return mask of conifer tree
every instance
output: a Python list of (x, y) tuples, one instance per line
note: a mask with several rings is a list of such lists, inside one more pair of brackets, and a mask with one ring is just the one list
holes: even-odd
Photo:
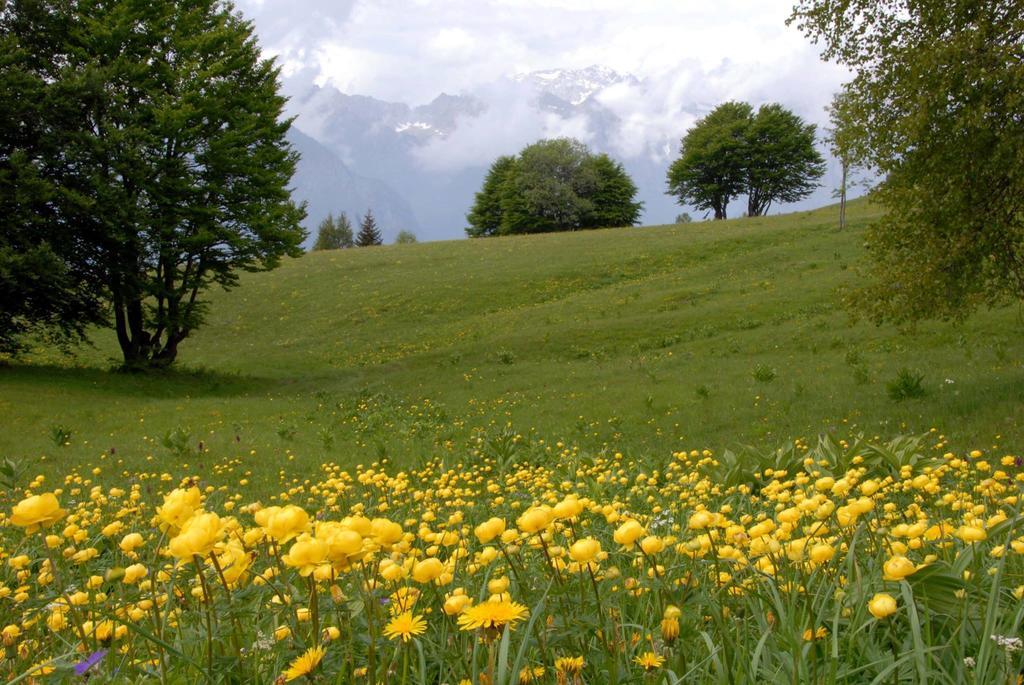
[(356, 245), (360, 247), (383, 245), (382, 235), (377, 226), (371, 210), (368, 210), (362, 221), (359, 232), (356, 238)]
[(351, 224), (346, 214), (342, 212), (336, 219), (330, 214), (319, 224), (317, 238), (313, 247), (313, 251), (348, 248), (354, 246), (354, 239)]

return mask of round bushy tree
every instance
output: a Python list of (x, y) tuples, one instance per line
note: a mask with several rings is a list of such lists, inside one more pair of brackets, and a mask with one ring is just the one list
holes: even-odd
[(524, 148), (516, 157), (500, 157), (491, 167), (467, 217), (470, 226), (466, 233), (472, 237), (502, 234), (533, 233), (634, 225), (638, 220), (643, 204), (634, 200), (637, 188), (621, 165), (604, 154), (595, 155), (582, 143), (573, 139), (562, 138), (540, 141)]

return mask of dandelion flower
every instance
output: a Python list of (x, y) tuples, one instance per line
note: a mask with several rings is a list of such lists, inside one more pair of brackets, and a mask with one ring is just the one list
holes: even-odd
[(528, 610), (525, 606), (506, 599), (497, 600), (492, 599), (464, 609), (458, 620), (461, 630), (474, 630), (480, 628), (487, 630), (501, 631), (507, 625), (512, 625), (521, 620), (528, 614)]
[(557, 672), (565, 674), (576, 674), (581, 672), (585, 666), (585, 662), (582, 655), (577, 657), (561, 657), (555, 660), (555, 668)]
[(407, 642), (414, 636), (418, 636), (425, 632), (426, 628), (426, 621), (420, 616), (414, 616), (411, 611), (406, 611), (391, 619), (385, 627), (383, 632), (386, 637), (393, 640), (401, 639), (403, 642)]
[(650, 672), (659, 668), (664, 664), (664, 658), (653, 652), (645, 652), (645, 653), (634, 658), (634, 663), (643, 668), (645, 671)]
[(323, 647), (318, 646), (308, 649), (305, 653), (293, 660), (283, 675), (286, 682), (288, 682), (309, 674), (319, 665), (323, 658), (325, 651)]

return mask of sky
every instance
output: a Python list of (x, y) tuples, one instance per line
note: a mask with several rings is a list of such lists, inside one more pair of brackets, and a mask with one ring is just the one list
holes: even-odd
[(845, 71), (820, 61), (818, 50), (795, 28), (784, 25), (791, 5), (783, 0), (535, 0), (238, 0), (237, 7), (255, 22), (264, 51), (280, 59), (286, 79), (303, 77), (353, 93), (417, 105), (429, 101), (441, 92), (464, 93), (506, 75), (550, 68), (580, 68), (597, 63), (657, 83), (669, 102), (674, 95), (705, 99), (774, 97), (801, 111), (824, 103), (845, 78)]
[[(488, 164), (499, 154), (511, 154), (537, 139), (568, 135), (589, 143), (586, 121), (580, 117), (563, 119), (529, 108), (502, 77), (553, 68), (574, 69), (598, 64), (638, 78), (639, 85), (618, 84), (594, 96), (622, 122), (609, 153), (628, 163), (632, 159), (665, 166), (677, 155), (679, 138), (703, 114), (725, 100), (743, 100), (755, 105), (778, 101), (821, 129), (828, 123), (825, 107), (849, 76), (843, 68), (821, 61), (820, 50), (795, 27), (786, 26), (792, 0), (436, 0), (236, 0), (238, 10), (254, 21), (264, 52), (279, 59), (288, 93), (303, 93), (305, 84), (330, 85), (344, 92), (414, 105), (427, 103), (441, 93), (482, 95), (489, 107), (484, 115), (459, 127), (455, 134), (420, 149), (420, 165), (449, 172)], [(831, 162), (822, 185), (831, 189), (839, 180), (835, 162)], [(301, 113), (296, 125), (315, 136)], [(812, 204), (827, 202), (828, 190), (823, 197), (813, 197)]]

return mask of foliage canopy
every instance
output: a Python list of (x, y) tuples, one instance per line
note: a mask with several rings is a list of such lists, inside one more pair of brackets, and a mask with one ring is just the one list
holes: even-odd
[(562, 138), (540, 141), (524, 148), (516, 157), (502, 156), (493, 163), (467, 217), (469, 225), (466, 233), (472, 237), (502, 234), (533, 233), (634, 225), (638, 222), (642, 204), (634, 200), (637, 188), (620, 163), (603, 154), (594, 154), (582, 143), (574, 139)]
[(261, 58), (251, 24), (233, 12), (232, 5), (216, 0), (133, 2), (13, 0), (0, 4), (0, 194), (7, 202), (4, 235), (26, 236), (55, 267), (46, 273), (58, 291), (81, 295), (90, 305), (102, 302), (104, 310), (82, 308), (86, 322), (110, 312), (126, 366), (169, 365), (176, 358), (179, 344), (203, 322), (207, 304), (202, 294), (212, 286), (233, 287), (239, 271), (273, 269), (284, 255), (299, 255), (304, 211), (291, 202), (288, 187), (298, 158), (284, 139), (291, 122), (283, 116), (284, 99), (278, 92), (278, 71), (271, 60)]
[(682, 139), (680, 156), (670, 167), (668, 174), (668, 194), (676, 196), (680, 204), (713, 211), (715, 219), (726, 219), (728, 203), (739, 194), (748, 196), (748, 216), (762, 216), (776, 202), (795, 202), (811, 194), (824, 172), (824, 161), (815, 148), (815, 126), (803, 122), (798, 116), (776, 103), (763, 105), (756, 113), (748, 103), (727, 101), (698, 121)]
[(321, 222), (318, 228), (317, 238), (312, 249), (315, 251), (347, 248), (354, 247), (353, 229), (346, 213), (343, 212), (336, 217), (330, 214)]
[(876, 194), (888, 211), (868, 234), (867, 243), (872, 260), (865, 286), (851, 294), (851, 302), (875, 321), (910, 322), (926, 318), (961, 319), (979, 306), (1024, 300), (1024, 103), (1024, 8), (1019, 0), (976, 1), (902, 0), (880, 3), (870, 0), (799, 0), (790, 19), (824, 48), (824, 56), (848, 67), (856, 74), (843, 93), (848, 126), (843, 130), (844, 143), (885, 179)]

